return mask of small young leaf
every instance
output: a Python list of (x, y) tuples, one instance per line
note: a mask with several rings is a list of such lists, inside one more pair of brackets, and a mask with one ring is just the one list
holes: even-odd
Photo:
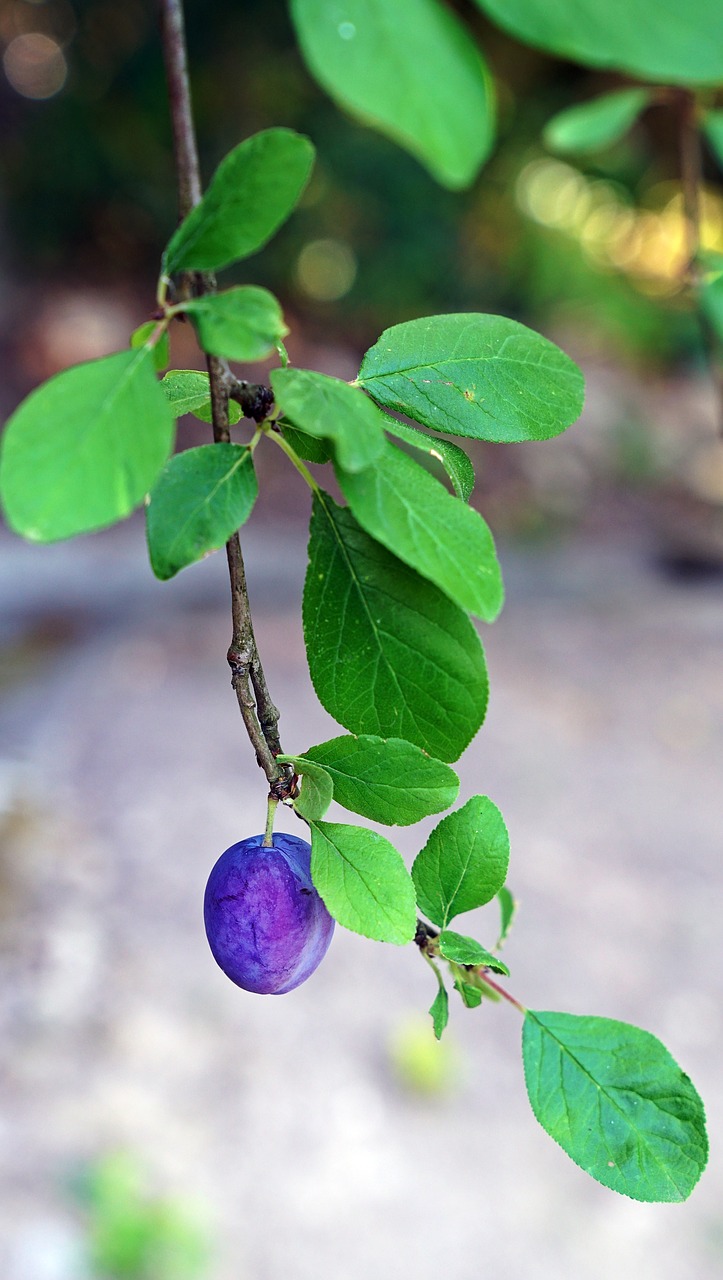
[(454, 984), (455, 988), (458, 992), (466, 1008), (474, 1008), (479, 1007), (484, 997), (484, 993), (481, 988), (477, 987), (458, 979)]
[(271, 383), (277, 405), (298, 429), (314, 437), (332, 441), (339, 464), (352, 473), (367, 467), (380, 456), (385, 445), (383, 429), (387, 418), (361, 390), (335, 378), (313, 371), (286, 368), (272, 370)]
[(469, 186), (491, 149), (494, 138), (495, 111), (493, 83), (477, 48), (456, 16), (436, 0), (346, 0), (342, 7), (333, 0), (292, 0), (291, 10), (303, 55), (314, 77), (338, 103), (412, 152), (441, 184), (454, 189)]
[(509, 970), (507, 966), (473, 939), (449, 930), (444, 930), (439, 934), (438, 942), (440, 953), (445, 959), (467, 966), (485, 966), (494, 972), (509, 976)]
[(202, 199), (185, 218), (169, 241), (163, 260), (163, 271), (166, 276), (189, 270), (216, 271), (254, 253), (268, 241), (293, 210), (308, 180), (315, 152), (309, 140), (289, 129), (273, 128), (254, 135), (237, 146), (221, 161)]
[(389, 328), (364, 357), (357, 382), (381, 405), (408, 415), (426, 426), (445, 433), (499, 442), (541, 440), (557, 435), (573, 423), (581, 412), (584, 395), (583, 375), (571, 359), (554, 344), (517, 321), (494, 315), (463, 313), (417, 319)]
[(387, 416), (385, 423), (385, 431), (435, 459), (443, 468), (450, 480), (458, 498), (467, 502), (474, 488), (475, 478), (473, 466), (467, 454), (456, 445)]
[(189, 315), (196, 331), (201, 349), (206, 353), (233, 360), (249, 362), (263, 360), (274, 352), (279, 341), (288, 333), (278, 301), (268, 290), (251, 285), (236, 287), (223, 292), (190, 299), (179, 306), (179, 310)]
[(395, 446), (387, 442), (384, 452), (375, 464), (356, 474), (346, 473), (340, 465), (336, 470), (338, 483), (357, 521), (368, 534), (438, 587), (463, 609), (491, 623), (499, 614), (504, 596), (502, 578), (491, 532), (479, 513), (448, 492), (441, 483)]
[(601, 4), (599, 0), (506, 0), (475, 0), (479, 7), (498, 25), (524, 43), (593, 67), (615, 68), (665, 84), (719, 84), (723, 79), (723, 11), (718, 0), (614, 0)]
[[(170, 342), (168, 330), (164, 329), (153, 346), (153, 353), (154, 367), (158, 373), (167, 368), (170, 357)], [(139, 326), (131, 335), (129, 344), (132, 349), (138, 349), (146, 345), (159, 327), (158, 321), (148, 321)]]
[(297, 759), (300, 771), (308, 759), (324, 767), (333, 780), (335, 800), (346, 808), (367, 818), (388, 825), (410, 825), (431, 814), (447, 809), (455, 801), (459, 788), (459, 781), (454, 771), (446, 764), (432, 758), (412, 743), (398, 739), (384, 739), (371, 735), (352, 736), (343, 735), (311, 748)]
[(319, 490), (314, 499), (303, 607), (304, 634), (311, 678), (322, 706), (350, 732), (406, 739), (444, 762), (457, 760), (485, 718), (488, 687), (484, 655), (477, 633), (466, 615), (430, 583), (409, 569), (363, 532), (347, 509), (339, 508), (328, 495)]
[(154, 373), (152, 349), (145, 346), (74, 366), (58, 374), (32, 392), (13, 414), (6, 426), (0, 460), (0, 490), (8, 524), (18, 533), (33, 541), (48, 542), (89, 532), (125, 518), (142, 500), (155, 481), (173, 445), (174, 418)]
[(448, 994), (446, 989), (442, 982), (440, 976), (440, 983), (439, 987), (429, 1011), (433, 1024), (434, 1033), (437, 1040), (441, 1040), (442, 1035), (448, 1023), (449, 1013), (449, 1007)]
[(702, 122), (703, 131), (720, 167), (723, 168), (723, 109), (705, 111)]
[(611, 146), (625, 136), (650, 101), (651, 91), (639, 88), (613, 91), (587, 102), (570, 107), (555, 115), (546, 125), (543, 134), (543, 141), (548, 148), (562, 154), (599, 151)]
[(489, 798), (477, 795), (473, 797), (460, 809), (442, 819), (431, 833), (427, 843), (415, 860), (412, 870), (419, 907), (430, 920), (444, 929), (454, 917), (489, 902), (504, 884), (509, 862), (509, 837), (501, 813)]
[(365, 828), (336, 823), (312, 822), (311, 874), (314, 884), (331, 914), (344, 927), (375, 940), (403, 945), (411, 941), (416, 933), (416, 902), (411, 878), (400, 854), (384, 837)]
[(509, 889), (503, 885), (496, 894), (500, 910), (500, 930), (496, 945), (497, 951), (503, 946), (512, 925), (517, 909), (517, 903)]
[(172, 457), (164, 468), (149, 496), (146, 515), (149, 552), (153, 572), (161, 580), (168, 580), (181, 569), (222, 546), (250, 515), (258, 492), (258, 485), (249, 449), (239, 445), (227, 443), (206, 445), (187, 450)]
[(322, 464), (328, 462), (332, 456), (332, 449), (324, 440), (316, 438), (298, 430), (282, 418), (277, 424), (284, 438), (299, 458), (313, 463)]
[(564, 1013), (527, 1011), (524, 1021), (522, 1047), (526, 1086), (533, 1112), (544, 1129), (583, 1170), (608, 1188), (643, 1202), (675, 1202), (687, 1199), (705, 1167), (708, 1153), (704, 1108), (696, 1089), (660, 1041), (653, 1035), (632, 1025), (600, 1017), (582, 1017)]
[(299, 796), (293, 802), (295, 811), (310, 822), (323, 818), (333, 799), (333, 782), (329, 773), (321, 767), (299, 757), (278, 755), (277, 762), (294, 764), (296, 772), (303, 777)]
[[(207, 373), (201, 373), (200, 369), (171, 369), (161, 380), (161, 387), (175, 418), (182, 418), (185, 413), (191, 413), (202, 422), (212, 422), (211, 399)], [(243, 416), (240, 406), (233, 400), (228, 401), (228, 419), (231, 426), (240, 421)]]

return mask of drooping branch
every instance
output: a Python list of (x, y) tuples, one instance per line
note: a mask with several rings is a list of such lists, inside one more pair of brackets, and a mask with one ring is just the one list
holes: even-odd
[[(249, 603), (243, 559), (239, 536), (236, 532), (226, 544), (232, 603), (232, 640), (228, 655), (233, 685), (248, 735), (273, 794), (284, 799), (288, 789), (286, 770), (276, 762), (275, 756), (281, 751), (278, 729), (279, 714), (270, 697), (256, 643)], [(198, 152), (190, 94), (182, 0), (159, 0), (162, 42), (166, 71), (178, 185), (180, 214), (183, 218), (201, 199), (202, 193)], [(214, 442), (229, 442), (229, 393), (245, 408), (261, 410), (265, 388), (250, 387), (229, 375), (222, 361), (209, 356), (208, 361)], [(200, 275), (194, 280), (194, 292), (200, 295), (216, 288), (212, 277)]]

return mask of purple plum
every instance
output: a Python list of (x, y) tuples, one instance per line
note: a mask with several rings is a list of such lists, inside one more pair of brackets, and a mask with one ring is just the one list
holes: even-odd
[(264, 994), (284, 994), (308, 979), (322, 960), (330, 944), (335, 924), (312, 882), (310, 872), (311, 845), (299, 838), (285, 833), (274, 833), (272, 846), (265, 847), (263, 834), (248, 838), (226, 849), (213, 867), (205, 890), (204, 911), (206, 934), (215, 960), (232, 981), (247, 991)]

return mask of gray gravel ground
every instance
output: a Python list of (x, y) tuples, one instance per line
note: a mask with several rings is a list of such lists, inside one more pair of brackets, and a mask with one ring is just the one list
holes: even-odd
[[(454, 1009), (449, 1037), (458, 1062), (451, 1088), (426, 1097), (400, 1080), (389, 1045), (401, 1033), (413, 1038), (433, 995), (431, 976), (414, 951), (372, 944), (339, 929), (328, 958), (311, 981), (282, 999), (253, 997), (234, 988), (213, 964), (201, 928), (201, 900), (208, 869), (225, 846), (263, 826), (264, 796), (228, 683), (225, 565), (219, 555), (161, 587), (144, 566), (141, 528), (133, 521), (117, 533), (39, 550), (2, 539), (0, 631), (7, 672), (0, 718), (0, 954), (6, 975), (0, 998), (3, 1110), (0, 1125), (0, 1275), (5, 1280), (79, 1280), (72, 1258), (79, 1221), (62, 1184), (70, 1166), (121, 1146), (137, 1153), (160, 1192), (192, 1199), (206, 1215), (218, 1245), (210, 1280), (399, 1280), (437, 1272), (449, 1279), (701, 1280), (723, 1270), (721, 824), (723, 598), (718, 585), (669, 583), (613, 544), (504, 556), (510, 602), (486, 637), (493, 690), (488, 722), (462, 762), (463, 799), (477, 790), (491, 794), (506, 815), (512, 838), (511, 883), (523, 905), (506, 953), (515, 993), (532, 1007), (594, 1012), (638, 1022), (663, 1037), (707, 1100), (713, 1149), (709, 1170), (686, 1206), (641, 1206), (589, 1181), (539, 1129), (527, 1107), (519, 1055), (519, 1021), (512, 1008)], [(300, 749), (335, 732), (308, 685), (298, 613), (306, 536), (295, 524), (279, 542), (252, 530), (245, 540), (259, 638), (288, 750)], [(398, 833), (398, 845), (410, 860), (432, 823)]]

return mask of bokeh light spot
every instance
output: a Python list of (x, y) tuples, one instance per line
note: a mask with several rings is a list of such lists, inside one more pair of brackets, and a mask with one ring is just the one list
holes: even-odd
[(27, 98), (38, 100), (48, 99), (58, 93), (64, 86), (67, 76), (67, 63), (60, 45), (52, 38), (39, 32), (18, 35), (6, 48), (3, 58), (4, 71), (9, 82), (16, 92)]
[(355, 256), (348, 245), (338, 240), (328, 238), (308, 242), (302, 250), (297, 261), (296, 272), (298, 282), (302, 290), (310, 297), (318, 301), (334, 301), (348, 293), (354, 282), (357, 271), (357, 264)]

